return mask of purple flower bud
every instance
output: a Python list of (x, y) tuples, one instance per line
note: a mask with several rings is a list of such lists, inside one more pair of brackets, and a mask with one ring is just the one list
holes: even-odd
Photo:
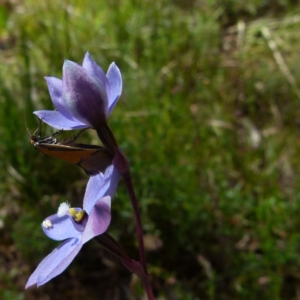
[(43, 110), (34, 112), (38, 117), (51, 126), (59, 129), (70, 130), (82, 128), (92, 127), (96, 129), (100, 127), (106, 123), (109, 116), (117, 102), (122, 92), (122, 81), (121, 74), (117, 66), (113, 62), (109, 68), (107, 74), (97, 65), (88, 53), (86, 53), (82, 66), (66, 59), (63, 66), (63, 76), (62, 80), (52, 77), (46, 77), (50, 95), (57, 111), (47, 111)]

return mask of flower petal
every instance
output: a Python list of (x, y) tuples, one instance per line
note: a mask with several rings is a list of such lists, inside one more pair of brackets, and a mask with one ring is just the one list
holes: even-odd
[(52, 251), (46, 258), (44, 258), (37, 268), (33, 273), (28, 280), (26, 284), (26, 289), (34, 285), (40, 286), (44, 284), (50, 280), (63, 272), (70, 264), (78, 253), (82, 247), (81, 239), (72, 238), (64, 242), (59, 246)]
[(119, 69), (114, 62), (110, 65), (110, 66), (107, 73), (107, 78), (110, 84), (110, 88), (111, 92), (110, 93), (110, 97), (108, 98), (109, 104), (108, 102), (109, 110), (108, 114), (110, 115), (118, 100), (122, 92), (122, 79), (121, 74)]
[[(78, 230), (79, 228), (74, 227), (71, 217), (67, 215), (60, 217), (58, 217), (56, 213), (55, 215), (50, 216), (46, 218), (42, 224), (42, 228), (45, 234), (50, 238), (54, 240), (59, 240), (57, 241), (64, 240), (70, 238), (76, 237), (81, 234), (82, 230)], [(44, 222), (48, 220), (49, 220), (51, 225), (45, 229)]]
[(82, 241), (83, 245), (85, 243), (94, 237), (101, 234), (106, 231), (109, 225), (111, 220), (110, 207), (111, 202), (111, 198), (109, 195), (98, 200), (95, 205), (90, 212), (86, 226), (84, 232), (83, 231)]
[(106, 120), (108, 115), (108, 102), (106, 88), (99, 80), (89, 74), (87, 70), (72, 61), (65, 60), (63, 68), (63, 100), (67, 108), (74, 117), (82, 122), (95, 128), (103, 124), (106, 124)]
[[(105, 91), (110, 93), (110, 85), (108, 80), (104, 72), (100, 66), (94, 61), (88, 52), (85, 55), (82, 66), (90, 75), (98, 80), (100, 85), (103, 86), (105, 86), (106, 89), (107, 90)], [(108, 99), (110, 98), (108, 95)]]
[[(58, 106), (61, 105), (62, 97), (62, 80), (55, 77), (47, 76), (45, 79), (47, 83), (50, 95), (53, 101), (54, 105), (58, 104)], [(58, 107), (57, 108), (58, 110)]]
[(63, 87), (62, 80), (59, 79), (54, 77), (45, 77), (48, 87), (51, 98), (54, 105), (59, 112), (68, 119), (73, 120), (75, 119), (65, 106), (62, 97), (62, 89)]
[(106, 170), (104, 175), (101, 173), (97, 175), (90, 178), (87, 185), (83, 203), (83, 209), (89, 214), (96, 201), (101, 198), (108, 195), (108, 196), (113, 197), (116, 191), (119, 182), (120, 176), (119, 172), (115, 169), (113, 165), (110, 165)]
[(52, 127), (59, 129), (68, 130), (74, 130), (83, 128), (87, 128), (90, 126), (79, 121), (73, 120), (73, 121), (69, 119), (62, 115), (59, 111), (41, 110), (39, 111), (35, 111), (34, 114), (38, 116), (42, 121), (46, 123)]

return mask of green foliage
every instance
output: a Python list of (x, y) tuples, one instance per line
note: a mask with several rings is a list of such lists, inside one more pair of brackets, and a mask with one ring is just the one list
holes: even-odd
[[(1, 50), (0, 89), (0, 137), (0, 231), (4, 237), (1, 247), (8, 250), (12, 244), (17, 250), (20, 271), (18, 284), (13, 284), (16, 275), (6, 275), (0, 282), (0, 295), (4, 290), (3, 299), (23, 299), (23, 288), (27, 278), (42, 257), (56, 245), (44, 237), (40, 229), (41, 219), (55, 212), (60, 202), (67, 200), (80, 206), (87, 179), (86, 175), (75, 167), (36, 152), (28, 142), (27, 126), (32, 133), (39, 124), (31, 111), (53, 108), (43, 76), (60, 76), (64, 57), (81, 63), (86, 50), (105, 70), (113, 60), (121, 69), (124, 81), (124, 93), (108, 122), (120, 145), (130, 160), (136, 193), (140, 203), (145, 234), (160, 239), (162, 247), (147, 253), (156, 293), (163, 299), (295, 299), (299, 292), (300, 261), (299, 257), (300, 229), (299, 138), (300, 95), (299, 83), (300, 73), (298, 32), (300, 24), (299, 10), (293, 1), (248, 1), (244, 4), (240, 1), (141, 1), (133, 0), (111, 1), (28, 1), (0, 8), (0, 46)], [(135, 233), (133, 215), (125, 188), (122, 184), (113, 203), (113, 218), (110, 230), (117, 237), (132, 256), (136, 256)], [(70, 294), (64, 299), (73, 299), (78, 290), (87, 291), (102, 278), (95, 277), (90, 286), (68, 285)], [(39, 289), (38, 295), (55, 299), (54, 285)], [(75, 271), (71, 268), (57, 281), (70, 282)], [(0, 275), (5, 274), (12, 257), (1, 260)], [(84, 252), (85, 271), (95, 260)], [(96, 135), (92, 131), (83, 138), (97, 144)], [(26, 292), (27, 299), (36, 299), (34, 292)], [(45, 135), (54, 131), (44, 126)], [(141, 289), (135, 286), (136, 300)]]

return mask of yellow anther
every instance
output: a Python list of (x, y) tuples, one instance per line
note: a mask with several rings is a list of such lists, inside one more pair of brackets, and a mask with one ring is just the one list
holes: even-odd
[(76, 222), (80, 222), (83, 218), (84, 217), (86, 212), (84, 210), (80, 211), (79, 212), (74, 209), (75, 208), (70, 208), (69, 211), (71, 215)]

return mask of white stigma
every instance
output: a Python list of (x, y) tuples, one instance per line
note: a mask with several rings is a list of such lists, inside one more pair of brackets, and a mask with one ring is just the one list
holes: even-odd
[(52, 226), (52, 224), (50, 220), (48, 219), (43, 221), (42, 226), (46, 229), (53, 227)]
[(67, 215), (69, 212), (70, 205), (66, 202), (62, 202), (64, 203), (61, 203), (59, 207), (57, 212), (57, 216), (60, 217)]

